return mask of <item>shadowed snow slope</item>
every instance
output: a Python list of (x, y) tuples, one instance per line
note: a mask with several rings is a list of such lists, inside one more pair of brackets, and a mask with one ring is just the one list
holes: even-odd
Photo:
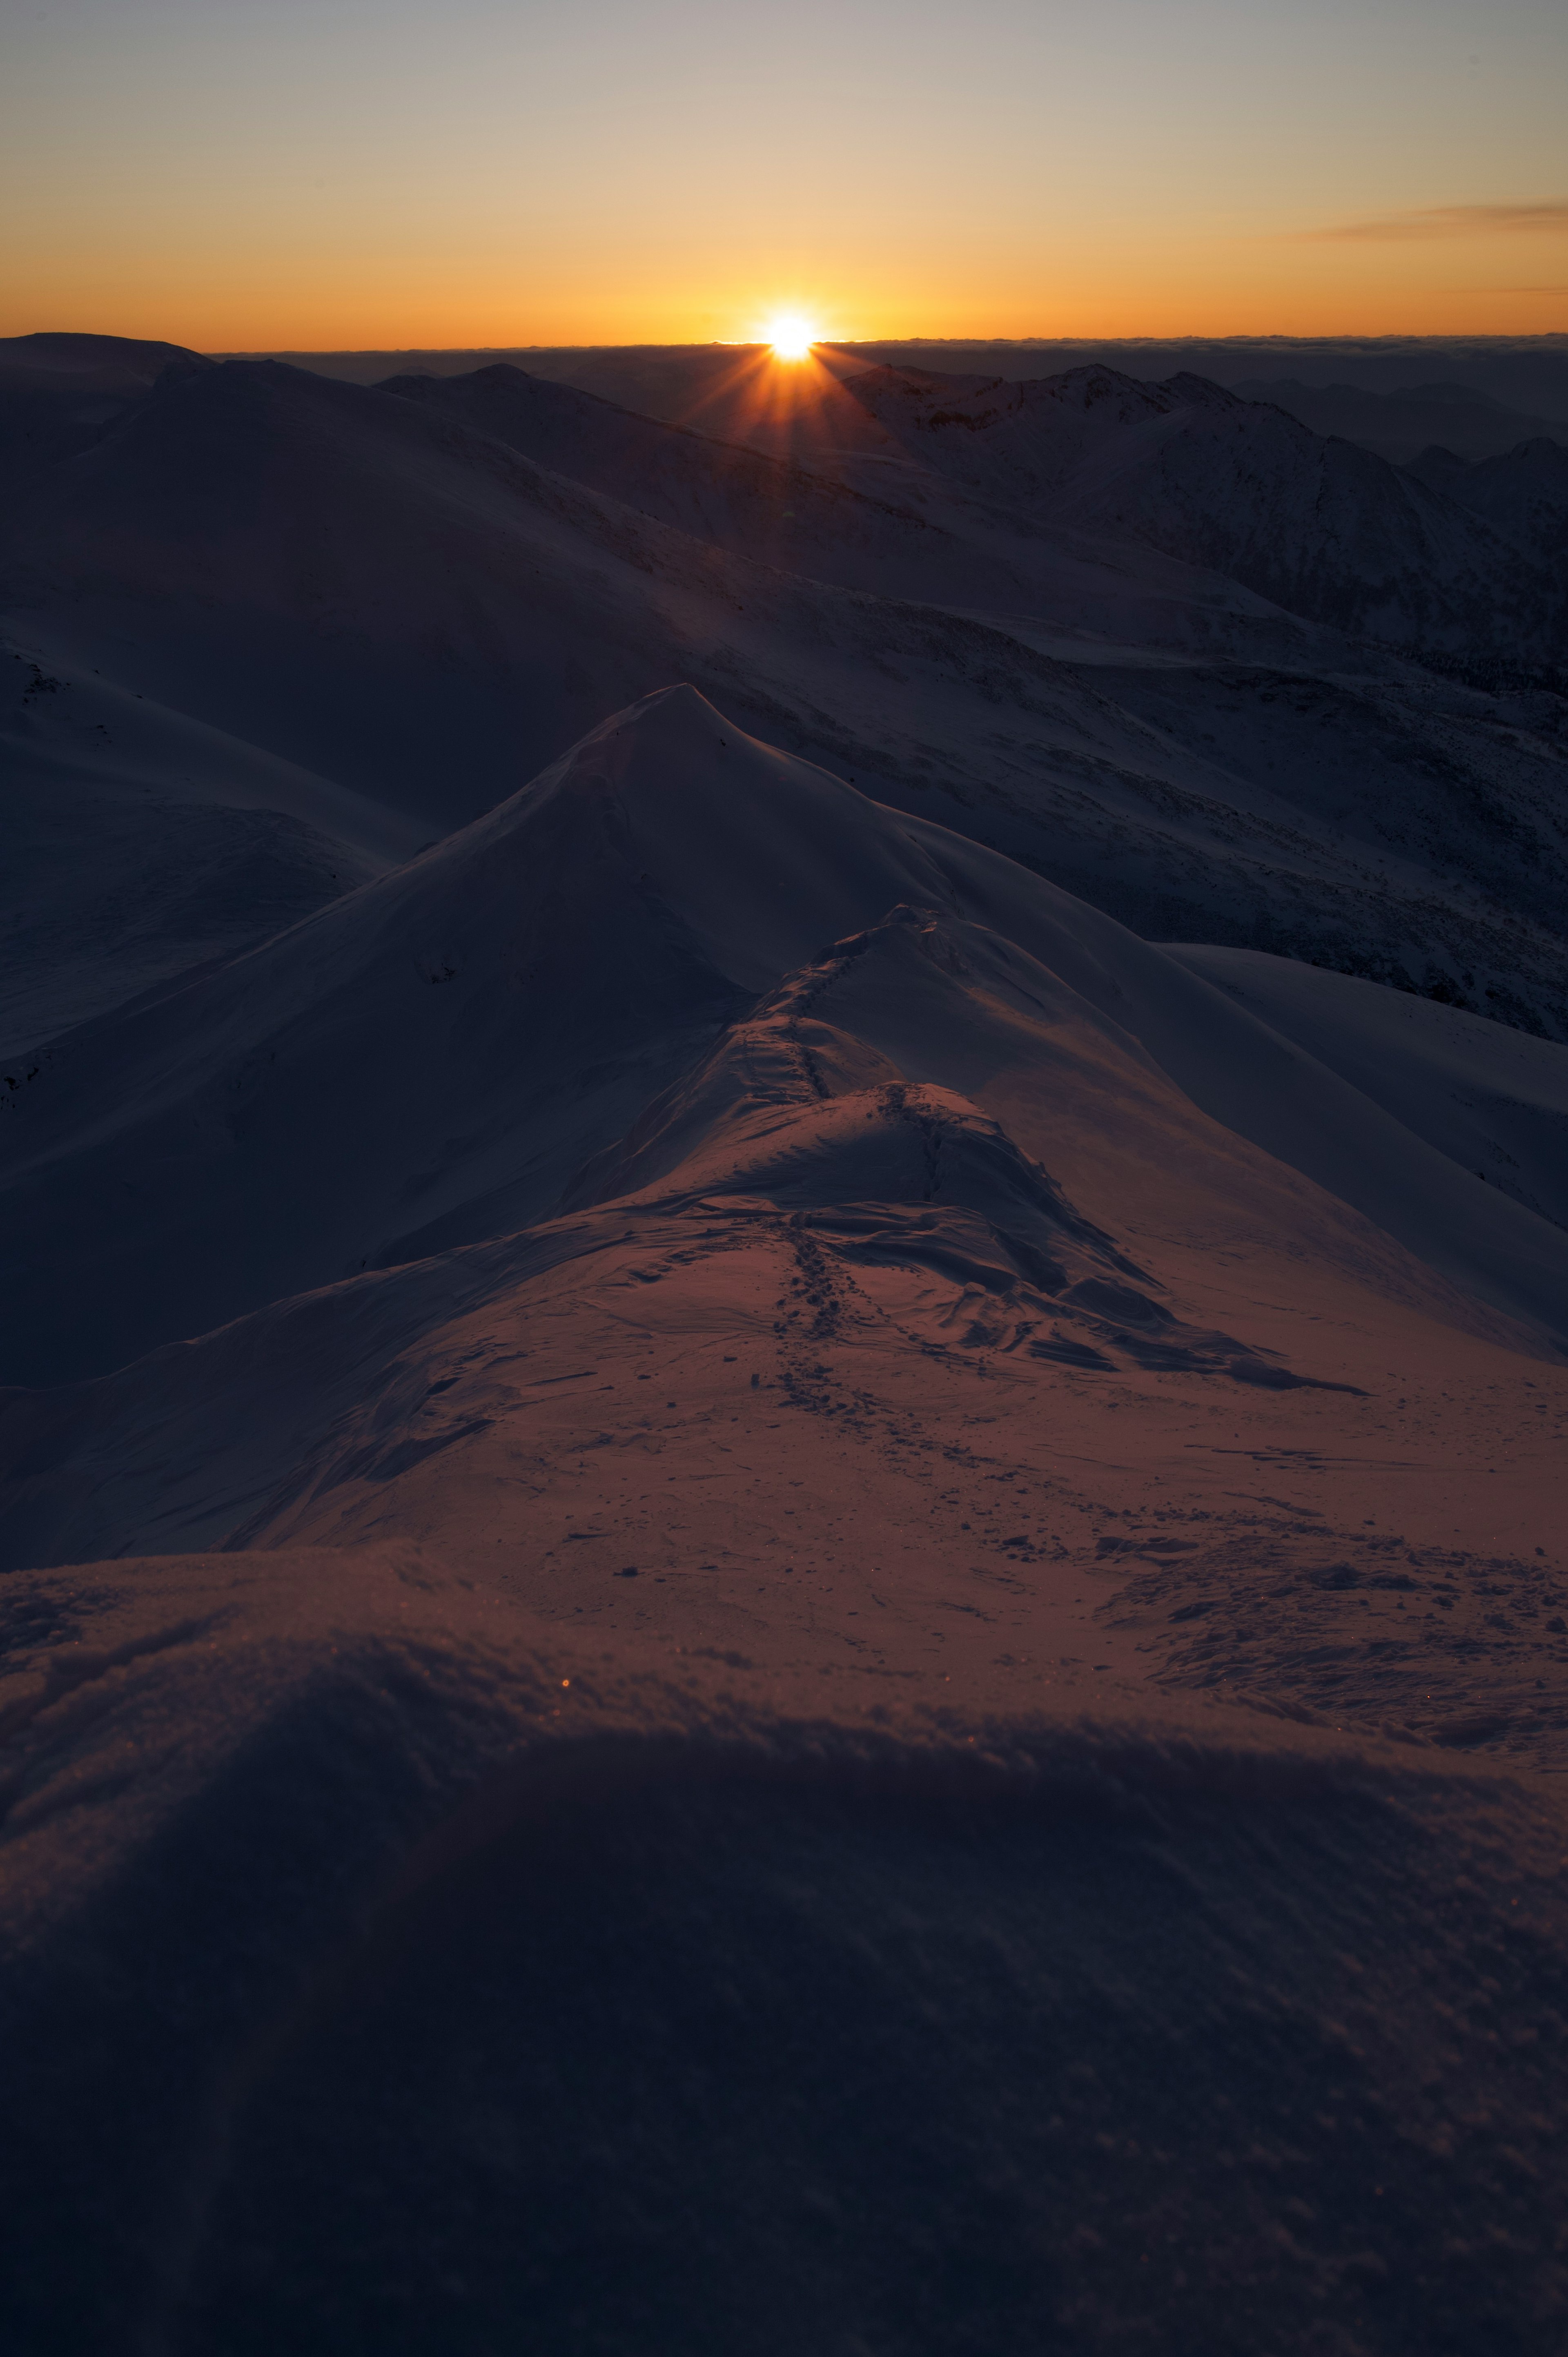
[(397, 377), (379, 388), (501, 442), (539, 466), (583, 483), (695, 537), (760, 562), (903, 598), (918, 597), (1008, 609), (1030, 601), (1027, 572), (968, 546), (914, 506), (897, 503), (897, 479), (882, 499), (763, 452), (645, 417), (579, 391), (499, 363), (463, 377)]
[(914, 458), (899, 463), (896, 444), (854, 466), (811, 454), (798, 465), (742, 441), (716, 440), (717, 423), (700, 433), (639, 415), (573, 388), (500, 364), (460, 377), (392, 378), (379, 388), (495, 438), (529, 459), (711, 545), (754, 561), (899, 600), (918, 599), (1003, 617), (1047, 619), (1069, 641), (1097, 633), (1279, 659), (1356, 660), (1348, 648), (1224, 576), (1171, 554), (1122, 545), (1107, 555), (1084, 533), (1048, 533), (1022, 516), (1011, 493), (993, 505)]
[(13, 498), (35, 468), (90, 446), (115, 418), (143, 402), (166, 369), (199, 369), (209, 365), (194, 353), (168, 344), (88, 334), (38, 334), (0, 339), (0, 480)]
[(1552, 2229), (1560, 2161), (1548, 2088), (1564, 1991), (1561, 1813), (1504, 1776), (1247, 1713), (1165, 1701), (1106, 1714), (995, 1710), (969, 1694), (846, 1700), (829, 1681), (563, 1632), (406, 1547), (95, 1565), (8, 1584), (1, 1609), (40, 1691), (11, 1738), (29, 1779), (4, 1848), (8, 2072), (2, 2289), (16, 2357), (134, 2348), (184, 2357), (352, 2351), (585, 2352), (1031, 2357), (1044, 2345), (1085, 2357), (1124, 2337), (1218, 2357), (1348, 2349), (1549, 2352), (1564, 2310)]
[[(274, 366), (172, 369), (82, 450), (33, 468), (10, 516), (2, 593), (17, 656), (52, 679), (48, 743), (21, 748), (27, 794), (46, 806), (61, 760), (89, 795), (123, 796), (115, 713), (170, 716), (166, 771), (209, 813), (226, 791), (212, 758), (188, 764), (184, 721), (277, 775), (276, 812), (316, 828), (292, 907), (298, 910), (362, 856), (372, 870), (495, 807), (611, 712), (673, 680), (689, 679), (751, 733), (832, 769), (877, 798), (1008, 852), (1148, 936), (1260, 945), (1453, 996), (1550, 1036), (1568, 1035), (1568, 837), (1559, 703), (1485, 696), (1289, 614), (1233, 578), (1126, 538), (1010, 517), (933, 466), (891, 457), (857, 490), (573, 396), (564, 420), (528, 378), (476, 399), (497, 432), (449, 414), (434, 393), (404, 398)], [(155, 976), (265, 931), (283, 897), (259, 860), (253, 926), (237, 905), (218, 938), (170, 926), (156, 956), (107, 927), (101, 980), (81, 974), (74, 1005), (107, 1006)], [(149, 900), (177, 888), (183, 827), (168, 826), (166, 886), (148, 870)], [(72, 924), (91, 932), (102, 896), (85, 872)], [(579, 470), (577, 480), (497, 438), (499, 427)], [(249, 850), (237, 841), (231, 872), (242, 886)]]
[(0, 644), (0, 752), (6, 789), (6, 859), (0, 878), (0, 1059), (15, 1059), (55, 1035), (180, 974), (269, 936), (419, 849), (422, 832), (406, 818), (220, 730), (84, 672), (64, 678), (18, 649)]
[(848, 388), (906, 447), (994, 499), (1022, 501), (1044, 522), (1122, 533), (1233, 576), (1278, 605), (1334, 627), (1398, 643), (1452, 648), (1482, 644), (1552, 658), (1568, 645), (1551, 572), (1449, 500), (1351, 443), (1322, 438), (1276, 407), (1242, 399), (1195, 375), (1149, 385), (1096, 366), (1034, 382), (940, 377), (892, 369), (850, 379)]
[[(836, 778), (746, 737), (693, 690), (677, 688), (632, 706), (490, 816), (216, 973), (60, 1039), (8, 1105), (3, 1276), (13, 1306), (4, 1369), (11, 1381), (52, 1382), (99, 1372), (284, 1295), (524, 1225), (553, 1211), (583, 1163), (623, 1135), (653, 1095), (698, 1063), (721, 1030), (831, 944), (907, 904), (961, 924), (951, 942), (897, 927), (874, 956), (834, 955), (805, 988), (813, 1009), (889, 1060), (892, 1081), (949, 1088), (987, 1108), (1015, 1065), (1022, 1146), (1058, 1176), (1068, 1157), (1086, 1172), (1078, 1213), (1114, 1228), (1131, 1166), (1177, 1170), (1196, 1192), (1283, 1234), (1326, 1226), (1280, 1164), (1305, 1173), (1479, 1298), (1554, 1337), (1568, 1335), (1568, 1244), (1558, 1231), (1436, 1154), (1358, 1091), (1159, 951), (997, 855), (875, 803)], [(837, 1168), (826, 1112), (807, 1105), (817, 1155)], [(1264, 1149), (1240, 1173), (1219, 1125)], [(1071, 1099), (1055, 1085), (1058, 1059), (1071, 1071)]]
[(1261, 952), (1169, 943), (1167, 952), (1354, 1085), (1465, 1170), (1472, 1172), (1562, 1227), (1568, 1228), (1568, 1048), (1511, 1031), (1467, 1012)]
[(1455, 460), (1451, 452), (1439, 448), (1427, 451), (1406, 470), (1482, 518), (1528, 554), (1554, 566), (1560, 584), (1563, 576), (1565, 529), (1568, 525), (1568, 447), (1563, 439), (1537, 436), (1506, 452), (1467, 466)]
[(31, 382), (64, 388), (113, 386), (125, 392), (148, 389), (166, 367), (177, 362), (199, 363), (199, 356), (187, 348), (156, 341), (102, 335), (46, 332), (0, 339), (0, 382), (18, 384)]

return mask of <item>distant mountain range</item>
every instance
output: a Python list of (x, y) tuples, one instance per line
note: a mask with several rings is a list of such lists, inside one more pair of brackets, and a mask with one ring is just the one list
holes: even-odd
[[(221, 363), (91, 339), (72, 355), (53, 339), (0, 351), (12, 776), (39, 801), (8, 932), (16, 1048), (323, 899), (493, 805), (613, 708), (683, 676), (764, 735), (875, 793), (1018, 856), (1150, 937), (1265, 945), (1568, 1034), (1568, 837), (1559, 700), (1545, 684), (1563, 653), (1562, 480), (1546, 445), (1434, 484), (1194, 377), (1149, 385), (1095, 368), (1030, 384), (886, 370), (800, 380), (802, 421), (753, 407), (744, 370), (712, 404), (729, 437), (682, 429), (508, 368), (365, 388), (274, 363)], [(97, 945), (39, 964), (38, 878), (63, 872), (49, 938)], [(59, 834), (64, 794), (92, 812), (103, 872)], [(144, 886), (127, 899), (113, 881), (130, 825)], [(811, 449), (803, 465), (744, 438), (754, 414), (760, 442)], [(209, 881), (199, 895), (175, 887), (193, 861)]]
[[(924, 339), (822, 346), (828, 364), (846, 371), (881, 365), (1033, 380), (1099, 365), (1147, 382), (1191, 373), (1234, 390), (1296, 384), (1314, 396), (1337, 389), (1380, 396), (1398, 404), (1435, 386), (1462, 394), (1479, 410), (1498, 405), (1521, 421), (1520, 440), (1537, 419), (1568, 437), (1568, 336), (1522, 339), (1188, 339), (968, 340)], [(572, 382), (658, 416), (681, 419), (734, 369), (734, 349), (709, 345), (384, 352), (288, 352), (223, 355), (231, 358), (276, 358), (368, 384), (395, 373), (461, 374), (498, 362), (513, 363), (532, 374)], [(1380, 450), (1394, 414), (1374, 407), (1360, 421)]]
[(1185, 372), (1202, 375), (1234, 391), (1246, 382), (1293, 381), (1316, 390), (1339, 385), (1396, 398), (1434, 384), (1453, 385), (1522, 414), (1545, 416), (1568, 426), (1568, 335), (1530, 337), (1311, 339), (1283, 338), (1071, 339), (984, 343), (924, 341), (843, 346), (856, 361), (936, 367), (946, 372), (971, 369), (1021, 379), (1058, 373), (1086, 365), (1102, 365), (1146, 381)]
[(1559, 418), (1526, 415), (1459, 383), (1433, 383), (1380, 393), (1350, 384), (1310, 385), (1294, 379), (1239, 381), (1230, 389), (1242, 397), (1283, 408), (1318, 434), (1351, 440), (1395, 463), (1408, 462), (1435, 444), (1470, 461), (1504, 455), (1527, 441), (1546, 436), (1568, 444), (1568, 423)]

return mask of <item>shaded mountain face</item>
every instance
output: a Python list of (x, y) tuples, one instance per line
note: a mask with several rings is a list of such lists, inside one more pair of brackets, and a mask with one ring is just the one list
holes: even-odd
[(110, 424), (145, 399), (166, 369), (201, 369), (212, 365), (197, 354), (174, 345), (102, 336), (48, 333), (0, 339), (0, 483), (6, 483), (35, 468), (90, 446)]
[(811, 361), (782, 371), (775, 365), (768, 345), (532, 349), (336, 354), (287, 352), (228, 356), (239, 360), (275, 359), (343, 382), (370, 385), (410, 378), (468, 378), (505, 365), (538, 382), (553, 382), (652, 419), (723, 440), (745, 442), (782, 458), (831, 466), (853, 455), (886, 455), (891, 447), (857, 403), (840, 393), (840, 380), (865, 364), (831, 347), (819, 347)]
[[(1240, 582), (1125, 536), (1040, 523), (902, 452), (819, 473), (636, 419), (582, 397), (499, 382), (453, 392), (516, 440), (446, 413), (443, 394), (390, 395), (274, 366), (175, 374), (78, 454), (34, 470), (11, 518), (4, 580), (16, 698), (0, 725), (42, 865), (68, 889), (48, 845), (141, 811), (151, 858), (177, 872), (191, 810), (273, 808), (312, 831), (294, 910), (473, 820), (628, 700), (686, 677), (755, 733), (902, 808), (1004, 850), (1146, 935), (1257, 944), (1431, 992), (1559, 1037), (1568, 1025), (1562, 737), (1551, 697), (1492, 699), (1273, 606)], [(280, 902), (272, 888), (248, 928), (239, 882), (221, 926), (161, 922), (151, 936), (130, 903), (104, 929), (102, 974), (40, 987), (10, 1035), (22, 1047), (177, 968), (259, 934)], [(227, 818), (223, 872), (242, 877), (257, 845)], [(78, 930), (98, 924), (105, 896), (83, 869)], [(523, 455), (530, 442), (581, 478)], [(1156, 408), (1156, 433), (1188, 411)]]
[(1471, 461), (1505, 454), (1522, 442), (1540, 436), (1568, 438), (1568, 425), (1513, 410), (1461, 384), (1414, 384), (1394, 393), (1378, 393), (1351, 384), (1311, 385), (1294, 379), (1239, 381), (1230, 388), (1241, 397), (1281, 408), (1316, 433), (1351, 440), (1394, 464), (1408, 463), (1435, 443)]
[(211, 365), (189, 349), (166, 343), (90, 334), (40, 333), (0, 339), (0, 386), (73, 393), (130, 396), (147, 392), (166, 368), (174, 364)]
[(1500, 647), (1553, 661), (1568, 644), (1568, 629), (1551, 574), (1424, 486), (1346, 442), (1324, 440), (1279, 411), (1188, 375), (1149, 385), (1101, 368), (1031, 382), (944, 378), (893, 370), (850, 380), (848, 388), (904, 447), (993, 500), (1019, 504), (1044, 522), (1126, 535), (1233, 576), (1274, 603), (1348, 633), (1452, 651)]
[(1453, 451), (1428, 449), (1405, 470), (1480, 517), (1516, 545), (1523, 555), (1553, 568), (1560, 583), (1563, 576), (1564, 550), (1568, 544), (1568, 448), (1563, 440), (1537, 436), (1467, 467), (1457, 461)]
[(895, 599), (1044, 621), (1056, 638), (1130, 637), (1272, 656), (1301, 652), (1316, 639), (1322, 655), (1348, 652), (1219, 574), (1149, 554), (1132, 566), (1122, 549), (1110, 558), (1093, 536), (1044, 532), (1008, 500), (993, 503), (932, 470), (876, 425), (830, 371), (789, 372), (773, 391), (784, 425), (756, 390), (756, 355), (699, 413), (704, 431), (636, 415), (582, 391), (498, 365), (469, 374), (391, 379), (378, 388), (472, 427), (547, 468), (745, 561)]
[(47, 1039), (285, 927), (418, 849), (424, 830), (323, 778), (115, 683), (85, 664), (57, 670), (14, 646), (0, 646), (0, 748), (8, 793), (6, 858), (0, 878), (0, 1059), (20, 1062)]
[(922, 503), (903, 499), (895, 475), (882, 498), (844, 481), (837, 472), (817, 473), (739, 441), (731, 443), (629, 412), (581, 391), (499, 363), (465, 376), (391, 377), (378, 388), (501, 442), (541, 468), (572, 479), (701, 541), (753, 561), (885, 596), (958, 600), (997, 608), (1032, 601), (1026, 549), (989, 550), (934, 518)]
[(1393, 1113), (1401, 1122), (1460, 1166), (1568, 1230), (1568, 1061), (1559, 1048), (1455, 1009), (1262, 952), (1168, 944), (1169, 952)]
[(650, 639), (662, 670), (670, 642), (645, 598), (625, 597), (627, 565), (602, 544), (616, 530), (587, 493), (527, 466), (498, 444), (385, 397), (274, 367), (231, 367), (185, 378), (162, 390), (79, 457), (36, 478), (10, 542), (12, 605), (47, 616), (87, 610), (99, 626), (77, 630), (95, 668), (124, 670), (129, 644), (135, 688), (392, 806), (416, 810), (425, 839), (477, 814), (643, 682)]

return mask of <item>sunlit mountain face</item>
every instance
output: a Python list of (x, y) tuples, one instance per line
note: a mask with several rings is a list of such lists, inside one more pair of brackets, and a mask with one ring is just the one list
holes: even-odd
[(1568, 1987), (1568, 801), (1561, 442), (1391, 459), (1176, 362), (1144, 377), (1100, 359), (1016, 375), (828, 345), (800, 316), (742, 348), (381, 358), (338, 372), (63, 334), (0, 345), (5, 827), (0, 911), (0, 1629), (6, 1642), (4, 2000), (16, 2030), (4, 2148), (7, 2344), (41, 2357), (158, 2350), (941, 2352), (1559, 2350), (1563, 2319), (1555, 2040)]

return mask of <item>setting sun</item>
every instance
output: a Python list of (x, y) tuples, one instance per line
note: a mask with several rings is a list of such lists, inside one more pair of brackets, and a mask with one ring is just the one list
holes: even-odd
[(816, 339), (812, 324), (797, 315), (786, 315), (774, 318), (766, 333), (776, 359), (792, 361), (802, 360), (808, 355)]

